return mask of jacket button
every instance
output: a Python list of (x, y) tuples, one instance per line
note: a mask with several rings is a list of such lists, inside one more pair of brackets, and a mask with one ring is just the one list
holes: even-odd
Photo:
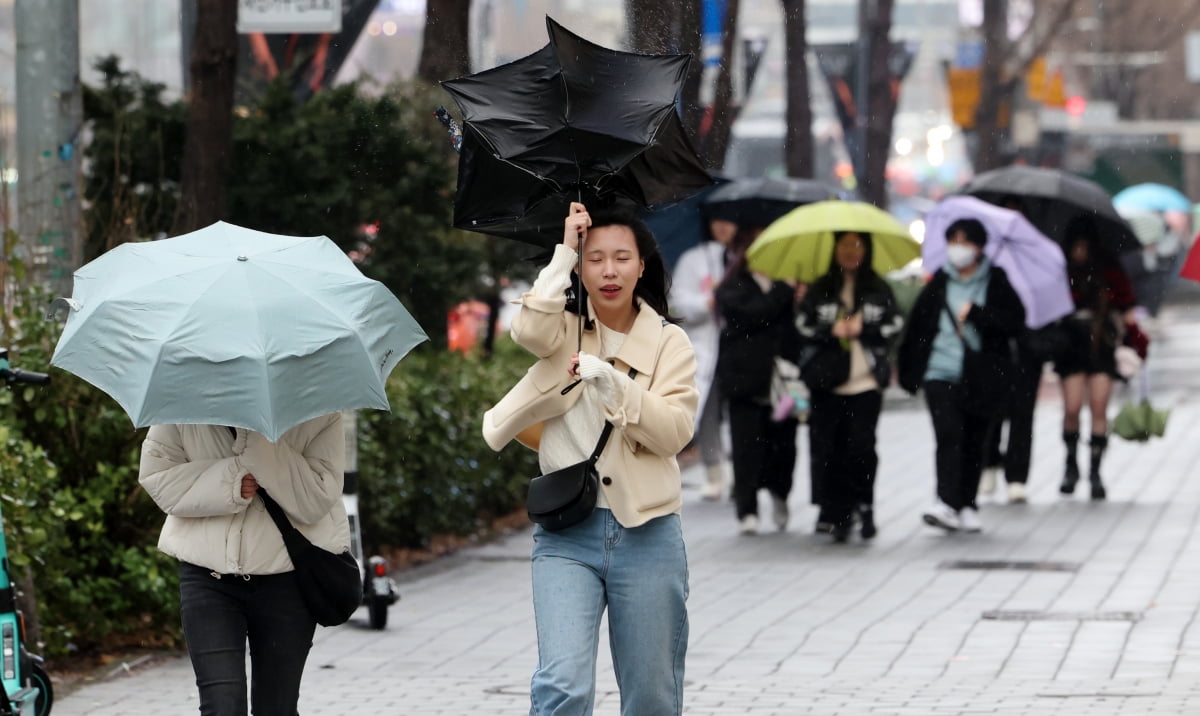
[(606, 476), (602, 478), (602, 483), (607, 486), (612, 484), (612, 481), (611, 477)]

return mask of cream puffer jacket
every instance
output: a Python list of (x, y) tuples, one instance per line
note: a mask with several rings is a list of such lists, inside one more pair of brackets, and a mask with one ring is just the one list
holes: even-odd
[[(691, 344), (681, 327), (665, 322), (650, 306), (642, 304), (629, 333), (615, 356), (614, 366), (622, 375), (635, 368), (638, 375), (627, 383), (617, 410), (605, 416), (616, 428), (597, 464), (604, 496), (616, 519), (625, 527), (635, 527), (657, 517), (681, 511), (681, 478), (676, 456), (692, 438), (697, 407), (696, 362)], [(508, 393), (484, 415), (482, 431), (488, 446), (498, 451), (514, 438), (528, 447), (538, 449), (543, 421), (566, 413), (580, 397), (583, 390), (562, 391), (573, 380), (568, 370), (579, 336), (577, 315), (565, 313), (565, 294), (543, 297), (531, 291), (520, 298), (521, 308), (511, 327), (513, 339), (540, 359)], [(546, 273), (561, 265), (569, 272), (576, 253), (560, 244)], [(589, 329), (582, 334), (582, 350), (595, 356), (602, 352), (596, 329)]]
[(274, 445), (260, 434), (237, 428), (235, 437), (226, 426), (202, 425), (152, 425), (142, 448), (139, 482), (167, 516), (158, 544), (160, 550), (181, 560), (222, 573), (254, 575), (283, 573), (294, 569), (278, 529), (259, 498), (243, 499), (240, 494), (242, 477), (249, 473), (282, 507), (291, 521), (314, 545), (339, 553), (348, 549), (350, 542), (348, 519), (342, 501), (345, 442), (341, 414), (335, 413), (310, 420), (284, 433)]

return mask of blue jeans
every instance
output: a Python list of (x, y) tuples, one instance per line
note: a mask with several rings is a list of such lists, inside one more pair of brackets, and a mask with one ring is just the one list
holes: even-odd
[(181, 615), (184, 633), (199, 689), (200, 713), (204, 716), (246, 716), (247, 708), (246, 646), (249, 641), (252, 674), (251, 702), (254, 716), (295, 716), (302, 673), (317, 625), (303, 602), (293, 572), (244, 578), (234, 575), (213, 576), (211, 571), (189, 563), (180, 562)]
[(585, 521), (556, 533), (535, 527), (532, 561), (533, 595), (540, 659), (531, 684), (531, 716), (585, 716), (593, 712), (597, 651), (602, 613), (608, 608), (609, 638), (623, 716), (677, 716), (682, 713), (684, 666), (688, 635), (688, 571), (679, 515), (661, 516), (637, 528), (623, 528), (608, 509), (597, 509)]

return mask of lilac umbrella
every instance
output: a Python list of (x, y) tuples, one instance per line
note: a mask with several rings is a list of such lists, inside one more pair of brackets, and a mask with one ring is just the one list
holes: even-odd
[(925, 215), (926, 228), (922, 251), (923, 264), (929, 272), (940, 268), (946, 261), (946, 229), (955, 221), (966, 218), (977, 219), (985, 226), (989, 239), (984, 252), (996, 265), (1003, 268), (1026, 309), (1026, 325), (1031, 328), (1039, 328), (1072, 312), (1074, 308), (1067, 277), (1065, 256), (1058, 244), (1043, 234), (1019, 212), (997, 206), (971, 196), (958, 195), (945, 198)]

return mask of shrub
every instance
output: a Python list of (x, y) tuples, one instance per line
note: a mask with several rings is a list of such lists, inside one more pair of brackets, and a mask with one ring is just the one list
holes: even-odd
[(470, 535), (487, 526), (490, 519), (513, 511), (522, 506), (528, 480), (538, 472), (536, 454), (514, 442), (497, 454), (488, 447), (481, 436), (482, 414), (521, 377), (534, 358), (509, 340), (499, 340), (491, 361), (423, 346), (402, 361), (387, 383), (392, 412), (360, 412), (359, 441), (360, 502), (366, 542), (394, 547), (423, 547), (435, 536), (442, 534)]

